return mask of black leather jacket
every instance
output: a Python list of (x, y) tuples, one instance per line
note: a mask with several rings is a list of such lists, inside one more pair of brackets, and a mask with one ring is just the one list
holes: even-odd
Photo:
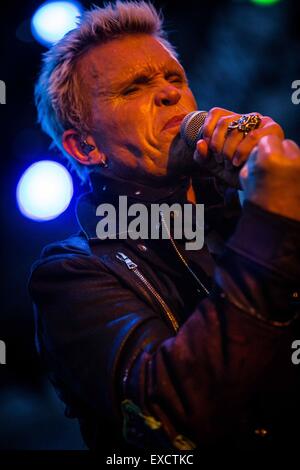
[(209, 178), (193, 182), (199, 202), (205, 202), (206, 246), (200, 251), (186, 251), (182, 240), (99, 240), (95, 235), (97, 205), (101, 202), (114, 202), (119, 194), (127, 194), (129, 201), (156, 202), (185, 202), (187, 181), (161, 190), (93, 176), (93, 192), (81, 197), (78, 205), (79, 233), (66, 240), (48, 245), (33, 268), (30, 283), (30, 292), (35, 305), (38, 348), (48, 368), (50, 377), (66, 406), (66, 415), (79, 418), (85, 440), (91, 449), (127, 444), (147, 448), (159, 447), (183, 449), (227, 443), (250, 446), (259, 439), (275, 442), (278, 436), (286, 435), (299, 390), (299, 372), (291, 362), (292, 340), (299, 338), (298, 305), (295, 294), (299, 290), (300, 268), (300, 224), (264, 211), (247, 202), (241, 216), (237, 196), (233, 191), (226, 191), (222, 197)]

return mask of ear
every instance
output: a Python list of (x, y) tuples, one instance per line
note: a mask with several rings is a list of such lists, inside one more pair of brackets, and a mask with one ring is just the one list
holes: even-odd
[[(90, 134), (84, 138), (76, 131), (71, 128), (63, 133), (62, 139), (62, 143), (65, 151), (75, 159), (79, 162), (84, 165), (90, 165), (101, 164), (105, 163), (106, 159), (105, 155), (98, 149), (94, 140)], [(91, 147), (90, 152), (87, 146), (82, 145), (83, 140), (88, 143)]]

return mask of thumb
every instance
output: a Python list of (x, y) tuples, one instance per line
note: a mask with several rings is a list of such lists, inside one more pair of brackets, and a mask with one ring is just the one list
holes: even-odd
[(202, 163), (207, 158), (208, 154), (208, 146), (204, 139), (200, 139), (197, 143), (196, 148), (196, 150), (193, 157), (194, 161), (198, 163)]
[(249, 171), (248, 165), (246, 162), (240, 171), (239, 174), (239, 178), (241, 185), (244, 190), (245, 187), (245, 183), (248, 177)]

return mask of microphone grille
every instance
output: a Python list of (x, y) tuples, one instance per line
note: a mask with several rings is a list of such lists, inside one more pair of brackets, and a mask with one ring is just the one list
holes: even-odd
[(190, 113), (186, 115), (181, 124), (180, 132), (182, 138), (187, 145), (192, 148), (195, 148), (197, 142), (201, 137), (202, 127), (208, 113), (205, 111), (196, 111)]

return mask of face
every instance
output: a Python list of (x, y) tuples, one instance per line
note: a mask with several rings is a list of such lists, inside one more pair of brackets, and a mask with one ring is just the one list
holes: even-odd
[(179, 161), (178, 155), (172, 156), (171, 149), (178, 134), (181, 120), (188, 113), (197, 109), (195, 100), (189, 86), (182, 66), (156, 39), (148, 35), (129, 35), (95, 47), (87, 52), (79, 63), (79, 73), (87, 85), (89, 92), (92, 126), (91, 135), (100, 151), (108, 158), (111, 172), (120, 177), (134, 177), (136, 181), (145, 181), (145, 179), (162, 180), (178, 173), (178, 168), (183, 166)]

